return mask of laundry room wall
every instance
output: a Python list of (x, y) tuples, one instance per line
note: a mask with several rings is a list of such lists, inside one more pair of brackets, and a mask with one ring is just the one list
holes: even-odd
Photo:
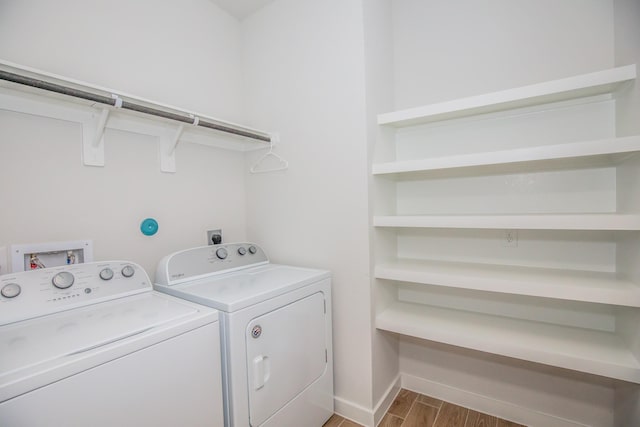
[[(225, 240), (245, 240), (244, 157), (242, 153), (185, 143), (177, 147), (176, 174), (160, 173), (156, 140), (149, 136), (107, 129), (105, 137), (106, 167), (81, 166), (81, 124), (0, 110), (0, 248), (14, 244), (87, 239), (93, 240), (95, 259), (124, 258), (142, 263), (152, 277), (157, 262), (163, 255), (179, 249), (206, 244), (206, 229), (223, 228)], [(238, 21), (207, 0), (165, 1), (140, 0), (134, 2), (119, 0), (101, 2), (28, 0), (24, 1), (0, 0), (0, 59), (10, 61), (226, 120), (241, 121), (240, 78), (240, 29)], [(154, 237), (144, 237), (139, 230), (140, 222), (147, 217), (155, 217), (161, 227)]]
[[(281, 140), (274, 150), (290, 163), (286, 171), (247, 176), (247, 211), (248, 237), (265, 247), (272, 261), (331, 270), (333, 277), (333, 327), (336, 411), (356, 419), (369, 416), (371, 405), (371, 315), (369, 281), (367, 168), (362, 1), (358, 0), (277, 0), (242, 22), (245, 102), (247, 117), (259, 127), (279, 131)], [(248, 157), (249, 164), (257, 159), (257, 154)]]
[(487, 0), (476, 2), (460, 0), (447, 1), (393, 0), (394, 79), (395, 109), (401, 109), (531, 84), (607, 68), (613, 65), (613, 9), (611, 0), (572, 0), (559, 2), (552, 0), (534, 1)]

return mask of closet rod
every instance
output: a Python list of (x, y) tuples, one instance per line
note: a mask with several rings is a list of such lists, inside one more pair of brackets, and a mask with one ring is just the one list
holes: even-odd
[[(270, 142), (271, 138), (262, 134), (255, 133), (245, 130), (227, 126), (190, 116), (182, 115), (145, 106), (128, 101), (122, 100), (122, 104), (120, 108), (177, 121), (232, 134), (261, 141)], [(117, 100), (112, 97), (93, 93), (65, 86), (34, 78), (0, 70), (0, 79), (19, 84), (44, 90), (112, 106), (116, 105)]]

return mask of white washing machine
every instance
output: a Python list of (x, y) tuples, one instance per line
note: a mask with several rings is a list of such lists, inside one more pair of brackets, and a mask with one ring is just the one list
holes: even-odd
[(155, 292), (145, 271), (135, 263), (115, 261), (82, 264), (9, 274), (0, 277), (0, 425), (16, 427), (64, 426), (70, 427), (223, 426), (223, 416), (218, 314), (216, 310)]
[(320, 427), (333, 413), (333, 377), (330, 272), (271, 264), (263, 250), (256, 245), (248, 243), (236, 243), (189, 249), (166, 256), (158, 266), (155, 288), (160, 291), (220, 310), (221, 325), (225, 416), (225, 425), (229, 427)]

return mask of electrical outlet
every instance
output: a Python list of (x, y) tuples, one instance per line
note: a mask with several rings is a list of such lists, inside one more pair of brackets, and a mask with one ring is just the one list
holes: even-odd
[(517, 247), (518, 245), (518, 235), (517, 230), (503, 230), (502, 246), (507, 247)]
[(222, 229), (215, 229), (213, 230), (208, 230), (207, 233), (207, 241), (208, 245), (212, 245), (221, 244), (222, 242)]
[(0, 247), (0, 275), (9, 273), (7, 253), (6, 247)]

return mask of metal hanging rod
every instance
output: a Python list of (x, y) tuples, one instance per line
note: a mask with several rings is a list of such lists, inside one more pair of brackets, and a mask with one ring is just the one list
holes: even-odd
[(150, 107), (116, 97), (103, 95), (86, 91), (39, 79), (2, 70), (0, 70), (0, 79), (14, 83), (43, 90), (90, 101), (150, 115), (189, 124), (256, 140), (267, 142), (271, 142), (271, 138), (268, 134), (252, 132), (241, 128), (237, 128), (210, 121), (191, 115), (183, 115)]

